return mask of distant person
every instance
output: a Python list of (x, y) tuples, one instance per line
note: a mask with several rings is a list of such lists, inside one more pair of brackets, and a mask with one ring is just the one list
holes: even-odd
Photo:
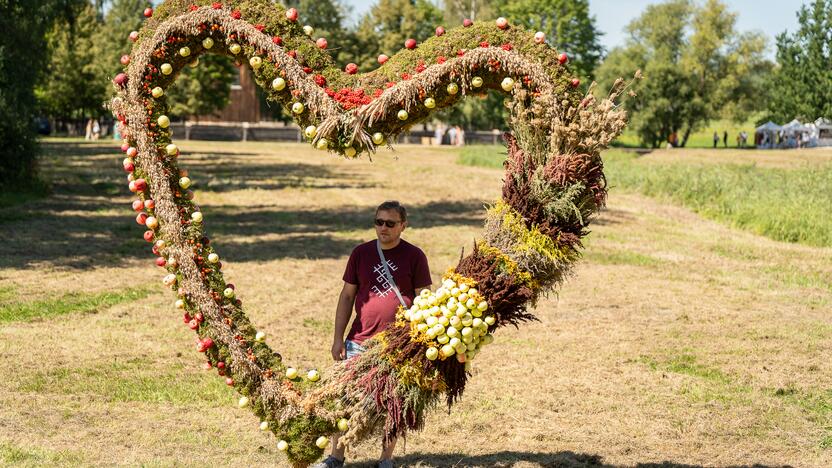
[(735, 141), (736, 139), (736, 144), (737, 148), (741, 148), (742, 138), (741, 134), (738, 133), (736, 136)]
[(447, 131), (449, 139), (449, 144), (453, 146), (456, 145), (457, 137), (457, 128), (456, 126), (452, 126)]
[(92, 139), (97, 141), (100, 137), (101, 132), (101, 128), (99, 123), (97, 119), (95, 119), (94, 121), (93, 119), (92, 132)]
[(746, 147), (747, 143), (748, 135), (746, 131), (742, 131), (741, 133), (740, 131), (741, 143), (741, 147), (744, 148)]
[(464, 146), (465, 142), (465, 133), (464, 129), (459, 126), (456, 126), (456, 146)]
[(723, 139), (724, 147), (727, 148), (728, 134), (727, 130), (726, 132), (725, 130), (723, 134)]
[(436, 146), (437, 145), (442, 145), (443, 143), (443, 139), (445, 132), (445, 128), (443, 124), (438, 124), (434, 132), (434, 137)]
[(85, 135), (85, 140), (91, 140), (93, 135), (93, 120), (91, 117), (87, 122), (86, 126)]
[(717, 132), (718, 131), (714, 131), (713, 136), (713, 148), (716, 149), (718, 145), (719, 140), (719, 136)]

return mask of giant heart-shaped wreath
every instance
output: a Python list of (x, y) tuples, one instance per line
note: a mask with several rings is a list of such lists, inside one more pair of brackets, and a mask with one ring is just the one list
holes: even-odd
[[(252, 409), (295, 465), (304, 466), (321, 456), (331, 433), (342, 432), (341, 443), (349, 447), (378, 428), (386, 439), (423, 427), (425, 412), (444, 397), (449, 406), (462, 395), (470, 362), (500, 327), (535, 319), (528, 310), (542, 294), (557, 288), (578, 256), (591, 217), (605, 204), (606, 186), (600, 153), (623, 129), (626, 115), (614, 103), (629, 84), (620, 79), (604, 99), (578, 91), (579, 81), (568, 74), (565, 56), (547, 44), (542, 33), (532, 34), (505, 21), (469, 23), (449, 31), (437, 27), (437, 35), (420, 44), (408, 39), (406, 47), (369, 74), (357, 75), (353, 64), (340, 71), (325, 51), (326, 39), (310, 39), (311, 27), (297, 24), (297, 10), (278, 7), (265, 0), (225, 2), (168, 1), (153, 11), (141, 32), (130, 34), (135, 44), (131, 55), (121, 58), (127, 69), (113, 80), (118, 93), (111, 104), (124, 139), (124, 165), (135, 200), (133, 206), (160, 265), (170, 272), (162, 281), (178, 293), (176, 304), (188, 326), (197, 333), (196, 348), (239, 395), (239, 406)], [(349, 157), (372, 152), (436, 110), (456, 104), (463, 96), (495, 90), (504, 93), (512, 115), (502, 199), (487, 209), (483, 238), (445, 276), (437, 291), (423, 291), (410, 310), (400, 309), (395, 323), (367, 343), (368, 351), (327, 371), (322, 379), (316, 370), (301, 376), (264, 342), (265, 336), (248, 321), (234, 287), (224, 280), (218, 254), (204, 232), (204, 219), (190, 189), (191, 179), (177, 165), (178, 148), (171, 140), (165, 92), (183, 66), (198, 64), (198, 56), (209, 51), (249, 64), (269, 99), (287, 106), (313, 146)]]

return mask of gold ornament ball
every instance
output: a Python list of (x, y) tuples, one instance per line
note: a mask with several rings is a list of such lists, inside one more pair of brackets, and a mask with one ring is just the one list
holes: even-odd
[(399, 111), (398, 111), (397, 115), (398, 119), (403, 121), (407, 120), (409, 116), (407, 111), (403, 109)]
[(187, 47), (184, 47), (180, 48), (179, 53), (182, 57), (188, 57), (191, 53), (191, 52), (190, 48), (186, 46)]
[(380, 145), (384, 143), (385, 139), (384, 135), (380, 132), (377, 132), (372, 135), (372, 140), (376, 145)]
[(309, 139), (311, 139), (315, 137), (317, 133), (317, 127), (313, 125), (309, 125), (311, 126), (306, 127), (304, 131), (305, 136)]
[(170, 119), (166, 115), (162, 115), (157, 118), (157, 124), (162, 128), (168, 128), (170, 124)]
[(241, 49), (241, 47), (240, 45), (236, 43), (231, 43), (233, 44), (229, 45), (229, 51), (233, 54), (235, 55), (240, 53)]
[(435, 100), (433, 98), (429, 97), (425, 99), (424, 103), (425, 107), (431, 109), (435, 108), (436, 104)]
[(292, 112), (295, 114), (302, 114), (305, 108), (302, 102), (295, 102), (292, 106)]
[(507, 92), (512, 90), (514, 86), (515, 83), (513, 79), (509, 77), (507, 77), (502, 80), (501, 85), (502, 89)]
[(178, 152), (178, 148), (175, 144), (171, 143), (166, 146), (166, 153), (170, 156), (175, 156)]
[(459, 89), (457, 84), (455, 83), (451, 83), (449, 84), (448, 84), (446, 89), (447, 89), (448, 94), (453, 95), (457, 94), (457, 93)]
[(262, 58), (258, 56), (252, 56), (249, 60), (249, 62), (252, 68), (256, 70), (260, 68), (262, 64)]
[(202, 42), (202, 46), (206, 49), (210, 49), (213, 47), (214, 43), (213, 39), (209, 37), (207, 38), (205, 38)]
[(315, 443), (318, 448), (325, 449), (329, 444), (329, 439), (325, 436), (322, 436), (318, 437)]
[(344, 153), (346, 157), (351, 158), (355, 157), (357, 153), (357, 152), (355, 148), (351, 146), (344, 148)]
[(473, 87), (478, 88), (482, 86), (483, 84), (483, 79), (480, 77), (477, 76), (472, 79), (471, 83)]
[(279, 91), (284, 89), (286, 85), (286, 81), (283, 78), (280, 77), (276, 78), (272, 81), (272, 88), (275, 90)]
[(173, 67), (168, 63), (163, 63), (160, 67), (161, 72), (165, 75), (169, 75), (173, 72)]
[(157, 86), (152, 89), (151, 93), (154, 98), (159, 98), (163, 96), (164, 94), (164, 90), (160, 87)]

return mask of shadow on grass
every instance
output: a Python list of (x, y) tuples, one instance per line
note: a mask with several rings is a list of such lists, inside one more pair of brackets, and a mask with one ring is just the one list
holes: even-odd
[[(464, 467), (485, 467), (494, 468), (511, 467), (520, 462), (531, 463), (543, 467), (594, 467), (611, 468), (621, 466), (633, 466), (643, 468), (702, 468), (703, 465), (676, 463), (670, 461), (654, 462), (640, 462), (633, 465), (617, 465), (604, 463), (602, 456), (595, 454), (576, 453), (571, 451), (564, 451), (549, 453), (540, 453), (509, 451), (502, 451), (497, 453), (474, 456), (468, 456), (461, 454), (444, 454), (412, 453), (395, 459), (397, 466)], [(727, 468), (785, 468), (789, 465), (774, 465), (749, 464), (745, 465), (731, 465)], [(348, 462), (348, 466), (358, 468), (369, 468), (377, 466), (374, 461), (353, 464)]]
[[(81, 270), (118, 265), (132, 258), (151, 260), (150, 245), (141, 239), (144, 228), (134, 223), (135, 213), (128, 207), (132, 199), (126, 187), (126, 176), (121, 167), (119, 148), (100, 143), (48, 143), (43, 144), (47, 154), (41, 161), (45, 175), (53, 184), (52, 196), (0, 209), (0, 229), (3, 233), (3, 241), (0, 245), (0, 268), (30, 268), (38, 265)], [(286, 209), (271, 205), (207, 205), (202, 207), (206, 217), (206, 232), (211, 238), (218, 237), (217, 251), (230, 261), (266, 261), (284, 258), (337, 258), (346, 256), (372, 226), (373, 206), (344, 206), (328, 208)], [(192, 157), (182, 165), (194, 168), (197, 180), (217, 181), (219, 191), (235, 187), (262, 189), (264, 197), (274, 196), (270, 191), (291, 187), (328, 188), (375, 188), (375, 182), (362, 180), (362, 174), (336, 172), (323, 165), (266, 163), (261, 160), (246, 162), (246, 156), (238, 153), (212, 153), (212, 156)], [(441, 226), (471, 226), (481, 224), (484, 211), (480, 200), (438, 201), (409, 207), (411, 225), (421, 228)]]

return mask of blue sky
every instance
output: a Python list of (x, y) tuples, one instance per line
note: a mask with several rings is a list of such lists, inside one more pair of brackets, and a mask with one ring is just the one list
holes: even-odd
[[(774, 57), (774, 37), (785, 30), (792, 32), (797, 28), (796, 12), (800, 6), (809, 1), (797, 0), (727, 0), (730, 9), (739, 13), (738, 22), (738, 30), (743, 31), (756, 30), (761, 31), (769, 37), (769, 56)], [(595, 16), (597, 26), (604, 34), (601, 39), (602, 44), (608, 49), (622, 44), (625, 39), (624, 26), (642, 12), (648, 4), (660, 3), (656, 0), (590, 0), (591, 13)], [(368, 10), (376, 0), (344, 0), (347, 5), (352, 7), (351, 18), (355, 19)]]

